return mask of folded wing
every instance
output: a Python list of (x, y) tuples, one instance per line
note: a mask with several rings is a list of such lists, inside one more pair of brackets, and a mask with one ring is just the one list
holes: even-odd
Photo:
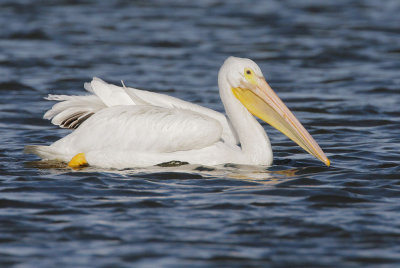
[(56, 151), (60, 151), (63, 154), (69, 154), (73, 155), (80, 152), (100, 151), (111, 149), (116, 152), (126, 151), (139, 152), (148, 152), (167, 153), (171, 152), (193, 150), (207, 147), (217, 142), (221, 139), (222, 127), (218, 121), (207, 116), (194, 112), (177, 108), (165, 108), (145, 105), (135, 106), (118, 106), (106, 108), (96, 113), (88, 119), (77, 129), (69, 135), (51, 145)]
[(94, 78), (90, 83), (85, 83), (85, 89), (93, 95), (86, 96), (48, 95), (47, 100), (61, 101), (53, 106), (50, 110), (45, 113), (44, 118), (52, 121), (52, 123), (61, 127), (75, 129), (94, 114), (105, 108), (121, 105), (128, 105), (141, 106), (145, 105), (166, 108), (176, 108), (195, 112), (206, 116), (218, 121), (222, 127), (222, 131), (221, 138), (226, 142), (234, 144), (238, 142), (237, 136), (231, 127), (227, 119), (223, 114), (207, 108), (166, 95), (128, 87), (121, 87), (109, 84), (98, 78)]

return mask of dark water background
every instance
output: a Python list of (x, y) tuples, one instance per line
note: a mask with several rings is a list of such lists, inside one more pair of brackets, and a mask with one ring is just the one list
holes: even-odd
[[(0, 8), (0, 267), (76, 267), (235, 266), (274, 266), (287, 267), (302, 266), (399, 267), (400, 256), (400, 1), (392, 0), (342, 1), (217, 1), (33, 1), (1, 0)], [(49, 144), (69, 133), (40, 118), (53, 104), (42, 99), (48, 94), (83, 94), (83, 83), (96, 75), (114, 84), (123, 79), (127, 85), (168, 94), (222, 111), (217, 86), (217, 72), (224, 59), (231, 55), (251, 58), (259, 64), (271, 85), (320, 144), (333, 163), (328, 169), (281, 134), (265, 126), (273, 144), (275, 163), (269, 170), (232, 166), (216, 168), (189, 166), (143, 170), (108, 171), (89, 168), (81, 171), (59, 168), (45, 169), (31, 163), (36, 157), (22, 153), (25, 144)]]

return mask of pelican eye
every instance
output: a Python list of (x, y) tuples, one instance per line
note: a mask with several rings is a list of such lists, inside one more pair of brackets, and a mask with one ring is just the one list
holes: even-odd
[(257, 84), (257, 82), (256, 78), (254, 74), (254, 71), (250, 68), (245, 68), (244, 71), (244, 75), (247, 81), (252, 84), (255, 85)]

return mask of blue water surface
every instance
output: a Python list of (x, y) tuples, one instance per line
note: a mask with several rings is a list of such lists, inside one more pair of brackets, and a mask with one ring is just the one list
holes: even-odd
[[(2, 0), (0, 4), (0, 177), (0, 267), (196, 267), (213, 266), (236, 267), (398, 267), (400, 262), (400, 2), (395, 0), (335, 1), (299, 0), (240, 1), (236, 0), (174, 1)], [(42, 164), (36, 156), (23, 154), (23, 147), (28, 144), (48, 145), (71, 132), (52, 125), (41, 117), (53, 104), (43, 99), (48, 94), (84, 94), (83, 83), (95, 76), (116, 84), (123, 79), (126, 85), (175, 96), (220, 111), (224, 111), (218, 95), (217, 72), (224, 60), (230, 55), (251, 58), (259, 64), (271, 86), (306, 127), (331, 159), (332, 166), (327, 168), (280, 133), (265, 124), (274, 149), (274, 165), (269, 168), (238, 166), (206, 167), (191, 165), (117, 171), (88, 168), (76, 171), (58, 163)]]

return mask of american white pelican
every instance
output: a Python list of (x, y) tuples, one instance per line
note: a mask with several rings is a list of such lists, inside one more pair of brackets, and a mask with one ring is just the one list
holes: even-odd
[(84, 96), (48, 95), (47, 100), (60, 101), (44, 114), (44, 119), (52, 119), (52, 123), (63, 128), (75, 129), (72, 133), (48, 146), (26, 146), (26, 152), (36, 154), (44, 159), (66, 161), (72, 167), (90, 165), (108, 168), (124, 168), (149, 166), (171, 161), (181, 161), (195, 164), (214, 165), (229, 163), (256, 165), (272, 165), (273, 156), (270, 141), (263, 128), (252, 115), (254, 115), (281, 131), (305, 150), (329, 166), (330, 162), (316, 142), (269, 86), (257, 64), (250, 59), (229, 57), (220, 68), (218, 79), (220, 96), (225, 108), (227, 116), (213, 110), (169, 96), (147, 91), (113, 85), (96, 78), (84, 86), (92, 95)]

